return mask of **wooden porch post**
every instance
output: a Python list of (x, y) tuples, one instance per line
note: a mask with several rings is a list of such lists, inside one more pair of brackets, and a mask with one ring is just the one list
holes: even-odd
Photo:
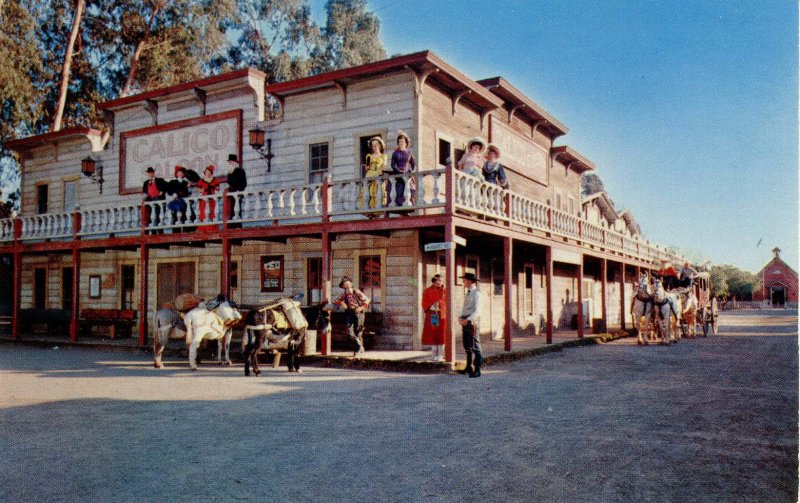
[(144, 346), (147, 340), (148, 314), (148, 284), (149, 262), (149, 248), (147, 244), (142, 243), (140, 249), (140, 266), (139, 270), (140, 274), (140, 292), (138, 309), (139, 313), (139, 345)]
[(504, 336), (504, 347), (505, 351), (512, 351), (513, 322), (512, 311), (513, 257), (513, 240), (509, 237), (503, 237), (505, 268), (504, 274), (505, 284), (505, 313)]
[[(323, 276), (321, 297), (329, 303), (332, 302), (332, 280), (331, 275), (332, 269), (331, 265), (332, 261), (331, 237), (328, 231), (324, 230), (322, 233), (322, 272)], [(328, 332), (322, 332), (320, 339), (320, 353), (323, 355), (329, 355), (331, 352), (331, 340)]]
[(621, 330), (626, 330), (625, 299), (625, 287), (626, 267), (624, 262), (621, 262), (620, 265), (621, 274), (620, 281), (620, 324)]
[(72, 294), (71, 302), (72, 304), (70, 326), (70, 342), (77, 342), (79, 326), (80, 300), (80, 291), (79, 293), (80, 283), (81, 251), (76, 247), (73, 247), (72, 252)]
[[(445, 362), (452, 364), (455, 362), (455, 339), (456, 327), (458, 323), (458, 313), (454, 304), (454, 292), (456, 287), (455, 280), (456, 273), (455, 266), (455, 248), (444, 250), (445, 256), (445, 303), (448, 311), (446, 315), (447, 319), (445, 335)], [(455, 231), (453, 224), (447, 224), (445, 227), (445, 242), (452, 242)], [(446, 197), (451, 198), (450, 193)]]
[[(221, 289), (226, 298), (230, 299), (231, 289), (231, 246), (230, 239), (226, 237), (222, 237), (222, 280)], [(223, 200), (227, 202), (227, 197)]]
[(21, 275), (22, 263), (21, 258), (22, 256), (20, 250), (15, 250), (13, 254), (13, 285), (12, 300), (13, 304), (12, 309), (12, 316), (11, 335), (14, 340), (18, 339), (19, 335), (21, 299)]
[(552, 297), (552, 278), (553, 274), (552, 257), (552, 247), (547, 245), (545, 258), (546, 260), (545, 268), (546, 280), (546, 343), (550, 345), (553, 341), (553, 320)]
[(583, 305), (583, 289), (582, 285), (583, 279), (583, 255), (581, 252), (581, 257), (578, 265), (577, 294), (576, 292), (578, 310), (577, 315), (578, 328), (577, 330), (578, 338), (584, 338), (584, 325), (582, 303)]
[(603, 327), (603, 331), (608, 331), (607, 318), (607, 259), (601, 257), (601, 300), (602, 298), (601, 308)]

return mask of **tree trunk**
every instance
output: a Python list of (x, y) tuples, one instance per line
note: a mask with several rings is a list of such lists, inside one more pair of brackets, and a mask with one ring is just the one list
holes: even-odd
[(129, 71), (126, 81), (119, 93), (119, 97), (125, 97), (129, 93), (134, 81), (139, 60), (144, 49), (157, 17), (165, 2), (162, 1), (155, 4), (151, 17), (148, 24), (147, 30), (142, 37), (137, 43), (133, 54)]
[(62, 70), (61, 81), (57, 106), (52, 126), (51, 131), (59, 131), (61, 128), (67, 93), (70, 77), (74, 45), (77, 38), (85, 4), (85, 0), (77, 0), (76, 8), (70, 35), (66, 48)]

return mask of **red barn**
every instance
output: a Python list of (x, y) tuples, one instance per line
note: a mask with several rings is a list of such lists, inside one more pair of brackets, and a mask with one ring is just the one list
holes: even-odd
[(796, 307), (798, 300), (798, 273), (787, 264), (780, 258), (780, 249), (776, 247), (772, 251), (774, 255), (773, 259), (764, 266), (758, 273), (759, 283), (754, 287), (753, 298), (755, 301), (769, 300), (774, 307), (782, 306), (789, 306)]

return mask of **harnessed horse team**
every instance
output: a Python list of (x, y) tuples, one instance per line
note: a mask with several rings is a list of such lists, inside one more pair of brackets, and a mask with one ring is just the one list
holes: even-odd
[(631, 306), (631, 311), (634, 327), (638, 333), (638, 345), (647, 345), (659, 335), (663, 345), (667, 345), (678, 342), (683, 336), (693, 339), (696, 335), (697, 312), (699, 305), (697, 297), (691, 288), (681, 288), (669, 291), (664, 288), (661, 278), (655, 277), (651, 279), (647, 273), (642, 272), (635, 286), (635, 292)]

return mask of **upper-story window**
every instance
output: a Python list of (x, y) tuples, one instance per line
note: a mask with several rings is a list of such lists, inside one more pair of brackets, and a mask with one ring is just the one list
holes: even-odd
[(568, 197), (568, 213), (571, 215), (575, 215), (575, 199), (572, 197)]
[(71, 212), (75, 210), (77, 203), (77, 192), (78, 180), (65, 180), (63, 184), (63, 212)]
[(46, 183), (44, 184), (40, 184), (36, 186), (36, 210), (38, 214), (43, 214), (48, 213), (48, 207), (49, 187)]
[(319, 143), (314, 143), (309, 145), (309, 181), (312, 183), (317, 183), (321, 182), (328, 171), (329, 165), (329, 142), (321, 142)]
[(562, 195), (560, 192), (556, 192), (555, 195), (555, 206), (557, 210), (563, 210), (562, 205)]

